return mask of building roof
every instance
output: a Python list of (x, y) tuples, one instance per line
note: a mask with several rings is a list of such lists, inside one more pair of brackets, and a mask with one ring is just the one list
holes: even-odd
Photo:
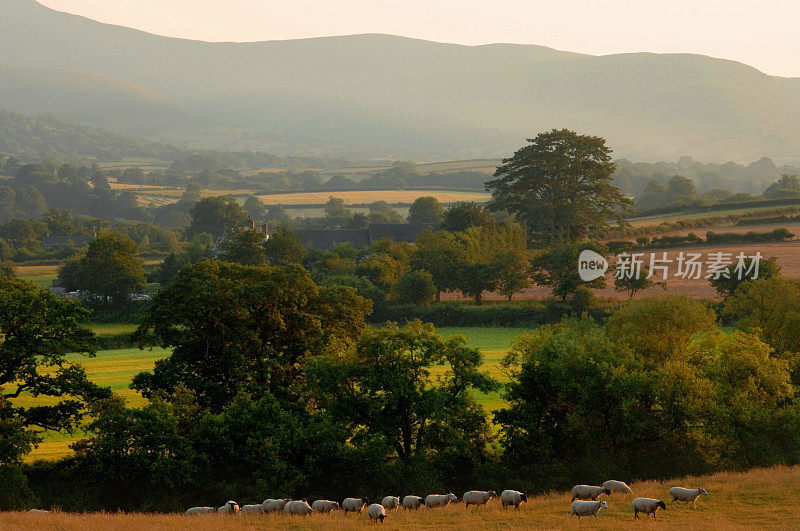
[(425, 229), (430, 228), (434, 230), (438, 229), (438, 224), (408, 223), (374, 223), (369, 226), (369, 239), (371, 244), (384, 239), (387, 239), (399, 242), (414, 242)]
[(324, 251), (331, 250), (335, 244), (349, 244), (355, 248), (361, 248), (381, 240), (386, 239), (401, 242), (414, 242), (423, 231), (428, 228), (437, 229), (439, 225), (431, 224), (387, 223), (374, 223), (365, 229), (302, 229), (296, 231), (302, 244)]

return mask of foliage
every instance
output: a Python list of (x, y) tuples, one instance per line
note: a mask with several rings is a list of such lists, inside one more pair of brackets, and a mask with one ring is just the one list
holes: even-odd
[(436, 288), (433, 282), (431, 274), (424, 270), (414, 270), (408, 272), (401, 276), (395, 288), (397, 295), (397, 300), (402, 304), (414, 304), (429, 305), (434, 301), (436, 294)]
[(582, 244), (565, 244), (552, 247), (535, 255), (531, 263), (532, 278), (535, 283), (541, 286), (551, 287), (554, 295), (560, 297), (563, 301), (581, 285), (586, 285), (591, 288), (601, 288), (605, 286), (605, 278), (601, 277), (586, 283), (579, 277), (578, 264), (580, 253), (585, 250), (591, 250), (601, 254), (605, 254), (605, 250), (601, 245), (593, 243), (586, 243)]
[(490, 212), (485, 206), (472, 202), (465, 202), (461, 201), (454, 204), (448, 207), (445, 212), (441, 227), (444, 230), (452, 232), (460, 232), (474, 226), (490, 225), (493, 221)]
[(190, 237), (200, 233), (206, 232), (214, 236), (220, 236), (230, 229), (249, 226), (250, 217), (233, 197), (208, 197), (195, 204), (191, 211), (192, 221), (186, 232), (186, 236)]
[(720, 296), (726, 297), (732, 294), (743, 284), (755, 278), (769, 278), (775, 276), (779, 276), (781, 269), (777, 262), (777, 257), (771, 257), (765, 260), (763, 259), (759, 260), (757, 271), (753, 263), (753, 258), (747, 257), (742, 262), (742, 267), (740, 271), (736, 271), (736, 265), (723, 268), (717, 278), (710, 278), (710, 282)]
[(261, 232), (256, 230), (242, 229), (237, 230), (231, 230), (225, 235), (221, 244), (221, 251), (218, 258), (223, 261), (234, 262), (244, 265), (259, 265), (267, 262), (267, 255), (265, 247), (265, 235)]
[(431, 196), (423, 196), (414, 200), (409, 209), (408, 219), (409, 223), (424, 223), (437, 224), (442, 222), (445, 214), (444, 208), (436, 198)]

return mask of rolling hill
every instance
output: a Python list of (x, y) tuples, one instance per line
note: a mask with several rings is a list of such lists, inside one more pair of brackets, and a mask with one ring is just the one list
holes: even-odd
[[(377, 157), (413, 151), (428, 159), (506, 156), (536, 132), (556, 127), (568, 127), (606, 137), (617, 155), (640, 160), (675, 159), (683, 154), (707, 161), (754, 160), (764, 155), (777, 159), (796, 159), (800, 153), (800, 81), (769, 76), (740, 63), (697, 55), (640, 53), (603, 56), (590, 56), (525, 45), (460, 46), (384, 35), (365, 35), (247, 43), (211, 43), (163, 37), (50, 10), (31, 0), (4, 0), (0, 5), (0, 64), (78, 71), (122, 80), (145, 88), (157, 101), (168, 102), (220, 126), (248, 130), (271, 140), (286, 139), (289, 144), (316, 146), (330, 144), (371, 147)], [(169, 127), (173, 138), (202, 136), (196, 127), (189, 133), (177, 125)], [(140, 124), (119, 122), (121, 131), (135, 135)], [(58, 94), (60, 83), (49, 85), (50, 94)], [(8, 106), (0, 93), (0, 106)], [(87, 97), (88, 109), (96, 105)]]

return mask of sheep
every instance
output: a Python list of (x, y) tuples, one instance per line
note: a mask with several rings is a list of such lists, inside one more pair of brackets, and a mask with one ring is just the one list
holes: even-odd
[(317, 500), (312, 503), (311, 507), (314, 511), (324, 513), (329, 513), (340, 508), (340, 504), (336, 501), (324, 500)]
[(305, 516), (311, 514), (313, 510), (306, 500), (295, 500), (293, 501), (289, 501), (285, 504), (284, 511), (286, 514), (293, 515), (298, 515)]
[(51, 511), (45, 510), (32, 508), (27, 512), (34, 514), (46, 514), (50, 512)]
[(342, 502), (341, 506), (345, 512), (345, 516), (348, 512), (356, 512), (361, 513), (364, 507), (369, 504), (369, 500), (365, 497), (360, 498), (347, 498)]
[(263, 514), (264, 510), (261, 504), (250, 504), (241, 506), (241, 514)]
[(572, 501), (579, 500), (590, 500), (594, 501), (602, 494), (611, 495), (611, 490), (607, 487), (583, 485), (577, 485), (573, 487), (571, 492), (572, 496)]
[(403, 498), (402, 503), (404, 510), (416, 509), (417, 511), (421, 505), (425, 505), (425, 500), (421, 497), (412, 495), (408, 495)]
[(701, 495), (708, 495), (708, 492), (704, 489), (700, 488), (696, 489), (690, 489), (679, 487), (673, 487), (668, 491), (672, 497), (672, 504), (677, 506), (677, 501), (683, 501), (687, 503), (691, 502), (696, 509), (696, 499)]
[(615, 493), (625, 493), (629, 494), (632, 492), (629, 486), (624, 482), (616, 480), (608, 480), (601, 485), (604, 487)]
[(520, 503), (527, 502), (527, 496), (523, 493), (518, 491), (512, 490), (504, 490), (500, 496), (502, 506), (505, 510), (509, 506), (513, 505), (518, 511)]
[(390, 510), (396, 510), (400, 505), (400, 498), (395, 496), (385, 496), (382, 501), (381, 504), (385, 509)]
[(240, 507), (237, 502), (230, 500), (224, 505), (218, 508), (217, 512), (221, 514), (228, 514), (232, 515), (236, 514), (240, 512)]
[(601, 509), (607, 509), (608, 507), (605, 501), (582, 501), (573, 501), (571, 508), (570, 517), (577, 515), (579, 522), (582, 516), (585, 516), (598, 518), (598, 514)]
[(263, 511), (266, 513), (273, 512), (280, 512), (284, 510), (285, 506), (290, 500), (288, 499), (265, 499), (262, 504)]
[(214, 507), (202, 506), (194, 507), (188, 509), (185, 514), (189, 516), (195, 515), (208, 514), (216, 513), (216, 509)]
[(441, 495), (430, 495), (426, 496), (425, 500), (425, 504), (429, 509), (434, 508), (440, 507), (444, 507), (448, 505), (452, 502), (457, 502), (458, 498), (452, 493)]
[(494, 491), (476, 491), (474, 490), (472, 491), (465, 492), (462, 498), (467, 508), (471, 505), (483, 505), (487, 504), (490, 499), (497, 497), (497, 493)]
[(664, 501), (650, 498), (637, 498), (633, 500), (632, 505), (634, 511), (635, 519), (638, 519), (638, 513), (652, 514), (654, 519), (656, 518), (656, 511), (660, 508), (666, 510), (666, 505)]
[(371, 521), (373, 520), (377, 522), (378, 520), (383, 524), (383, 520), (387, 517), (385, 509), (383, 505), (376, 503), (372, 503), (368, 508), (368, 515)]

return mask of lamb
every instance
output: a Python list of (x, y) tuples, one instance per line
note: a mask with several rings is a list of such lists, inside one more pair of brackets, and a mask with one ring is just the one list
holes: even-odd
[(285, 505), (284, 512), (290, 515), (297, 515), (306, 516), (312, 513), (313, 510), (306, 500), (296, 500), (292, 501), (288, 501)]
[(240, 512), (240, 507), (237, 502), (230, 500), (224, 505), (218, 508), (217, 512), (221, 514), (228, 514), (232, 515), (236, 514)]
[(188, 509), (185, 514), (189, 516), (195, 515), (208, 514), (216, 513), (216, 509), (214, 507), (202, 506), (194, 507)]
[(369, 505), (369, 500), (365, 497), (361, 498), (347, 498), (342, 502), (341, 506), (344, 510), (345, 514), (349, 512), (356, 512), (361, 513), (365, 505)]
[(624, 482), (616, 480), (608, 480), (602, 484), (602, 487), (608, 488), (611, 492), (618, 493), (625, 493), (629, 494), (632, 492), (629, 486)]
[(573, 501), (571, 508), (570, 517), (577, 516), (579, 521), (582, 516), (585, 516), (598, 518), (598, 514), (601, 509), (607, 509), (608, 507), (605, 501)]
[(677, 501), (682, 501), (687, 503), (691, 502), (696, 509), (696, 499), (701, 495), (708, 495), (708, 492), (704, 489), (700, 488), (696, 489), (690, 489), (679, 487), (673, 487), (668, 491), (672, 497), (672, 504), (677, 506)]
[(416, 509), (417, 511), (421, 505), (425, 505), (425, 500), (421, 497), (412, 495), (408, 495), (403, 498), (402, 503), (404, 510)]
[(261, 504), (250, 504), (241, 506), (241, 514), (263, 514), (264, 510)]
[(387, 517), (385, 509), (383, 505), (376, 503), (372, 503), (368, 508), (368, 515), (371, 521), (374, 520), (376, 523), (379, 519), (382, 524), (383, 520)]
[(444, 507), (448, 505), (452, 502), (457, 502), (458, 498), (452, 493), (441, 495), (428, 495), (425, 499), (425, 504), (429, 509), (434, 508), (440, 507)]
[(382, 501), (381, 504), (385, 509), (390, 510), (396, 510), (400, 505), (400, 498), (395, 496), (385, 496)]
[(512, 490), (504, 490), (500, 496), (502, 506), (505, 510), (509, 506), (513, 505), (518, 511), (520, 503), (527, 502), (527, 496), (523, 493), (518, 491)]
[(632, 501), (632, 506), (634, 510), (635, 519), (638, 519), (638, 513), (652, 514), (654, 519), (656, 518), (656, 511), (660, 508), (666, 510), (666, 505), (664, 501), (650, 498), (637, 498)]
[(581, 485), (575, 485), (571, 491), (572, 497), (572, 501), (579, 500), (590, 500), (594, 501), (602, 494), (610, 495), (611, 491), (608, 487)]
[(266, 513), (273, 512), (279, 512), (284, 510), (285, 506), (290, 500), (288, 499), (266, 499), (262, 504), (263, 511)]
[(483, 505), (487, 504), (490, 499), (497, 497), (497, 493), (494, 491), (477, 491), (476, 490), (465, 492), (462, 498), (467, 508), (471, 505)]
[(339, 502), (327, 500), (317, 500), (312, 503), (311, 507), (314, 511), (324, 513), (329, 513), (340, 508)]

